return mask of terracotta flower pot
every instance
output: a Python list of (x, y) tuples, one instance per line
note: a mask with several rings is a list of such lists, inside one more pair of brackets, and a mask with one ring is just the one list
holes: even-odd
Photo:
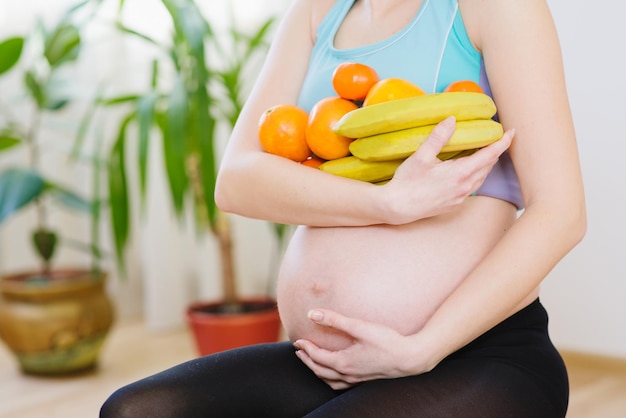
[(194, 303), (187, 309), (187, 318), (194, 335), (198, 351), (202, 356), (238, 347), (254, 344), (279, 341), (281, 329), (280, 319), (275, 301), (267, 299), (246, 299), (241, 301), (242, 312), (224, 313), (223, 304), (218, 302), (210, 303)]
[(50, 278), (44, 278), (33, 272), (26, 272), (3, 277), (0, 281), (0, 337), (16, 356), (22, 370), (27, 373), (40, 374), (57, 374), (81, 371), (95, 366), (103, 343), (113, 322), (113, 307), (104, 288), (105, 274), (94, 276), (88, 271), (78, 270), (56, 270), (51, 273)]

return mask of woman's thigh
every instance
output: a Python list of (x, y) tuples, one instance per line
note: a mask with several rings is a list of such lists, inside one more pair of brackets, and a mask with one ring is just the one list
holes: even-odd
[(192, 360), (123, 387), (110, 396), (101, 409), (101, 417), (151, 417), (186, 418), (214, 416), (219, 417), (269, 417), (274, 418), (303, 416), (334, 397), (337, 393), (316, 377), (295, 355), (295, 351), (290, 341), (273, 344), (263, 344), (226, 351)]
[(509, 364), (494, 360), (485, 362), (473, 361), (461, 361), (444, 364), (427, 374), (398, 379), (372, 381), (358, 386), (329, 401), (305, 417), (310, 418), (323, 417), (396, 418), (432, 418), (436, 417), (465, 418), (503, 418), (508, 417), (531, 418), (562, 418), (565, 413), (558, 411), (541, 390), (534, 378), (525, 371)]

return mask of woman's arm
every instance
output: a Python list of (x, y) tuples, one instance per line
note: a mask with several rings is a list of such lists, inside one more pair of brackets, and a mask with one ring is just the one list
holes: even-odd
[(525, 206), (524, 212), (495, 248), (444, 303), (424, 327), (418, 339), (432, 343), (436, 362), (467, 343), (510, 315), (528, 295), (532, 293), (555, 266), (583, 237), (586, 229), (585, 203), (575, 133), (566, 91), (559, 41), (546, 0), (516, 0), (510, 1), (486, 0), (480, 18), (480, 39), (489, 77), (502, 122), (506, 127), (516, 127), (516, 138), (509, 150), (519, 178)]
[[(375, 203), (374, 186), (364, 183), (357, 183), (333, 177), (285, 159), (263, 152), (258, 141), (258, 121), (263, 112), (274, 105), (286, 103), (295, 104), (305, 76), (314, 42), (312, 24), (313, 2), (305, 0), (294, 1), (284, 17), (276, 34), (262, 70), (236, 124), (221, 163), (216, 190), (216, 201), (222, 210), (253, 218), (260, 218), (285, 223), (303, 223), (325, 225), (376, 222), (375, 213), (371, 208)], [(353, 205), (353, 211), (347, 211)], [(331, 221), (330, 216), (337, 216)]]
[(526, 209), (497, 245), (456, 290), (450, 295), (418, 333), (405, 337), (386, 327), (342, 316), (330, 311), (317, 310), (308, 314), (313, 322), (349, 333), (355, 343), (344, 351), (331, 352), (315, 346), (309, 341), (297, 341), (298, 355), (312, 370), (336, 389), (345, 388), (359, 381), (423, 373), (430, 370), (446, 357), (505, 319), (529, 300), (547, 274), (584, 236), (586, 225), (585, 204), (575, 136), (565, 86), (559, 41), (545, 0), (490, 0), (470, 1), (480, 12), (472, 11), (480, 20), (480, 43), (501, 120), (506, 127), (515, 127), (516, 135), (510, 150), (520, 182)]
[(259, 116), (271, 106), (283, 103), (295, 104), (305, 76), (313, 43), (314, 21), (319, 21), (334, 1), (296, 0), (286, 14), (276, 35), (263, 69), (239, 118), (222, 160), (216, 190), (216, 201), (222, 210), (249, 217), (284, 223), (318, 226), (356, 226), (382, 223), (399, 224), (446, 212), (452, 209), (478, 188), (499, 156), (510, 144), (511, 132), (501, 140), (470, 157), (454, 161), (442, 162), (435, 157), (453, 132), (454, 124), (449, 121), (438, 128), (429, 142), (402, 165), (393, 181), (383, 187), (343, 178), (312, 169), (286, 159), (262, 152), (257, 134)]

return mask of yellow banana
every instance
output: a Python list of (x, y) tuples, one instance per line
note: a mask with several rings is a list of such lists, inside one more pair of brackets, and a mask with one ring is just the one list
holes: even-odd
[(403, 160), (376, 162), (363, 161), (356, 157), (351, 156), (341, 158), (327, 161), (320, 165), (319, 169), (325, 172), (343, 177), (369, 182), (376, 182), (388, 180), (392, 177), (396, 170)]
[[(389, 161), (365, 161), (353, 156), (349, 156), (333, 160), (327, 161), (320, 165), (319, 169), (328, 173), (344, 177), (373, 183), (381, 185), (387, 183), (393, 176), (397, 168), (405, 159)], [(466, 150), (462, 151), (457, 151), (442, 153), (438, 155), (438, 159), (445, 160), (469, 155), (476, 150)]]
[(450, 151), (448, 152), (443, 152), (437, 155), (439, 156), (437, 156), (441, 161), (446, 160), (454, 158), (459, 154), (463, 152), (464, 151)]
[[(362, 138), (352, 141), (349, 148), (352, 155), (366, 161), (384, 161), (402, 159), (407, 157), (418, 149), (426, 140), (436, 125), (429, 125), (415, 128), (406, 129)], [(479, 148), (494, 142), (503, 135), (503, 128), (501, 124), (495, 121), (489, 120), (474, 120), (458, 122), (455, 133), (441, 151), (444, 153)]]
[(491, 97), (485, 94), (474, 92), (447, 92), (443, 93), (429, 94), (385, 102), (359, 108), (347, 113), (332, 127), (337, 134), (351, 138), (357, 138), (410, 128), (426, 125), (436, 124), (450, 116), (455, 116), (457, 121), (477, 119), (490, 119), (496, 114), (496, 107)]

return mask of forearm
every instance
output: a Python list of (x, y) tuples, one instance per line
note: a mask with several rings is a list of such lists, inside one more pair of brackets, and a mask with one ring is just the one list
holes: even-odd
[[(584, 206), (582, 204), (560, 211), (549, 205), (538, 204), (528, 208), (493, 250), (472, 272), (467, 278), (445, 301), (437, 310), (421, 331), (413, 336), (417, 344), (427, 344), (426, 351), (430, 359), (430, 366), (434, 366), (448, 355), (461, 348), (512, 314), (520, 305), (540, 284), (549, 272), (582, 238), (585, 228)], [(423, 346), (418, 348), (423, 354)]]
[(358, 226), (369, 225), (383, 222), (384, 211), (377, 186), (368, 183), (351, 180), (328, 174), (293, 162), (283, 158), (259, 152), (249, 152), (220, 171), (218, 203), (223, 210), (252, 218), (263, 219), (286, 224), (298, 224), (314, 226)]

